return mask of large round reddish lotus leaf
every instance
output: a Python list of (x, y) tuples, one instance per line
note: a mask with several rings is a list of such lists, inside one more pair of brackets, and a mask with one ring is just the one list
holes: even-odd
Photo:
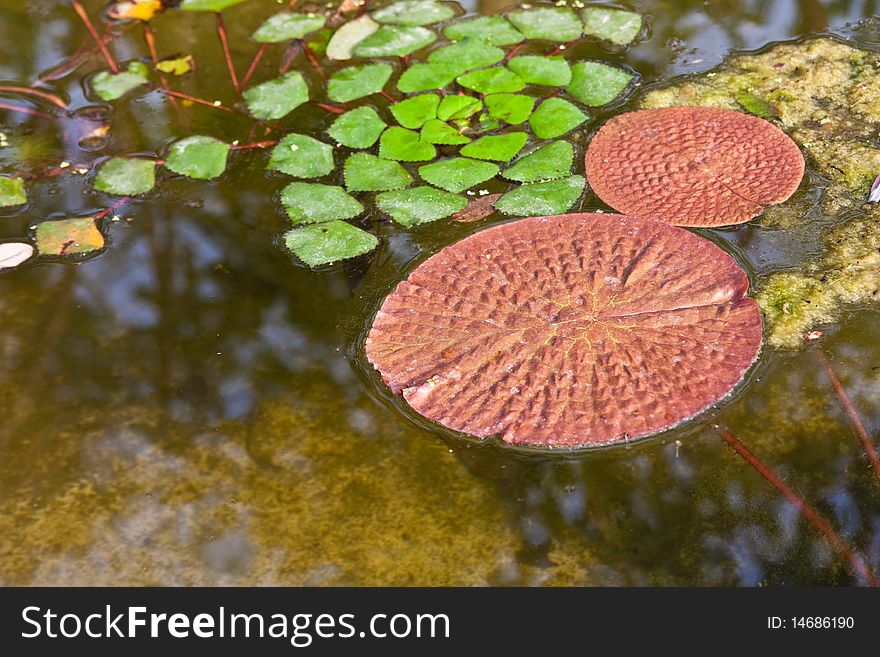
[(701, 107), (672, 107), (626, 113), (612, 118), (595, 135), (586, 152), (586, 174), (593, 189), (602, 200), (617, 210), (632, 215), (649, 217), (677, 225), (696, 226), (721, 226), (746, 222), (761, 212), (764, 206), (785, 201), (797, 189), (804, 174), (804, 159), (798, 147), (786, 134), (765, 120), (735, 111)]
[(749, 280), (732, 258), (712, 243), (685, 230), (652, 220), (606, 214), (572, 214), (525, 219), (484, 230), (448, 247), (419, 265), (382, 303), (366, 342), (366, 354), (388, 385), (422, 415), (452, 429), (483, 437), (500, 434), (508, 443), (581, 446), (606, 444), (656, 433), (698, 413), (731, 391), (757, 356), (762, 337), (760, 313), (753, 299), (745, 297)]

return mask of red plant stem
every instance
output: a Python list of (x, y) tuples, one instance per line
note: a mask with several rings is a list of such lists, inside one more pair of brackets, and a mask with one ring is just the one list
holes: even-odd
[(849, 417), (852, 424), (871, 462), (875, 476), (880, 484), (880, 461), (876, 449), (863, 424), (857, 410), (848, 395), (832, 368), (829, 360), (821, 349), (816, 349), (815, 353), (826, 370), (831, 383)]
[(104, 39), (99, 35), (84, 8), (78, 0), (71, 0), (72, 6), (83, 22), (98, 46), (109, 67), (113, 73), (119, 73), (119, 68), (115, 60), (104, 42)]
[(325, 104), (317, 101), (309, 101), (316, 106), (329, 112), (336, 114), (346, 113), (347, 109)]
[(765, 479), (770, 483), (785, 497), (798, 508), (807, 519), (818, 531), (824, 535), (831, 545), (847, 558), (854, 570), (872, 587), (880, 586), (880, 582), (858, 552), (838, 533), (810, 506), (804, 501), (790, 488), (752, 452), (726, 428), (714, 425), (721, 438), (731, 447)]
[(3, 109), (11, 111), (18, 112), (50, 120), (56, 120), (58, 117), (36, 110), (29, 108), (0, 102), (0, 109)]
[(380, 94), (390, 102), (396, 102), (393, 96), (390, 95), (390, 94), (383, 90), (382, 91), (381, 89)]
[(520, 51), (523, 46), (522, 42), (515, 45), (506, 55), (503, 60), (503, 63), (507, 63), (511, 59)]
[(130, 202), (134, 197), (130, 196), (126, 196), (113, 203), (112, 205), (92, 217), (96, 221), (100, 220), (112, 213), (116, 210)]
[(268, 44), (262, 44), (257, 51), (241, 82), (241, 86), (244, 87), (248, 82), (255, 71), (259, 62), (260, 62), (268, 47)]
[(279, 75), (283, 75), (288, 71), (294, 60), (298, 51), (299, 45), (299, 41), (294, 41), (288, 47), (281, 65), (280, 66), (278, 71)]
[(580, 39), (575, 39), (563, 44), (559, 45), (551, 51), (547, 53), (547, 56), (553, 56), (558, 54), (562, 51), (570, 47)]
[[(81, 48), (70, 57), (54, 68), (49, 71), (33, 82), (29, 86), (34, 87), (48, 80), (61, 77), (78, 66), (94, 54), (100, 51), (97, 45), (89, 49), (85, 49)], [(137, 23), (133, 23), (126, 26), (117, 34), (110, 34), (102, 40), (102, 43), (107, 44), (111, 43), (116, 39), (126, 34), (137, 26)]]
[(271, 147), (276, 145), (279, 142), (276, 140), (272, 140), (268, 141), (254, 142), (249, 144), (237, 145), (232, 145), (229, 150), (259, 149)]
[(217, 104), (213, 102), (183, 93), (178, 91), (174, 91), (163, 87), (164, 88), (157, 88), (156, 91), (175, 97), (180, 98), (185, 100), (231, 113), (235, 113), (234, 110), (221, 104)]
[(317, 58), (314, 53), (308, 45), (305, 40), (300, 40), (302, 48), (307, 58), (312, 66), (323, 80), (326, 81), (327, 79), (326, 75)]
[(229, 48), (226, 29), (221, 14), (217, 12), (215, 13), (216, 21), (216, 27), (219, 40), (221, 44), (232, 84), (236, 94), (240, 95), (241, 90), (234, 66)]
[(29, 87), (23, 87), (15, 85), (0, 85), (0, 92), (8, 92), (32, 95), (43, 99), (62, 109), (67, 110), (67, 104), (59, 97), (53, 94)]
[[(152, 29), (147, 21), (142, 21), (144, 39), (146, 43), (154, 66), (158, 64), (159, 59), (156, 47), (155, 38)], [(176, 98), (170, 95), (169, 99), (178, 119), (182, 119), (179, 107)], [(168, 88), (168, 81), (166, 76), (160, 72), (158, 76), (161, 83), (164, 88)]]

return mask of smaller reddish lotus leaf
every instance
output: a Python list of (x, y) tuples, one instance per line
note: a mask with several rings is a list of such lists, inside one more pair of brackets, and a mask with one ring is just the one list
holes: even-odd
[(649, 217), (684, 226), (722, 226), (746, 222), (761, 212), (764, 206), (785, 201), (797, 189), (804, 174), (804, 159), (796, 144), (783, 132), (765, 120), (735, 111), (702, 107), (669, 107), (621, 114), (608, 121), (593, 138), (585, 155), (587, 177), (591, 186), (601, 199), (617, 210), (632, 215)]
[(447, 427), (481, 437), (500, 435), (511, 444), (589, 446), (609, 444), (659, 432), (695, 415), (728, 394), (758, 355), (762, 337), (761, 315), (754, 300), (746, 296), (749, 280), (729, 255), (708, 240), (663, 222), (611, 214), (575, 214), (524, 219), (484, 230), (446, 248), (417, 267), (383, 302), (366, 341), (366, 354), (388, 386), (420, 414)]

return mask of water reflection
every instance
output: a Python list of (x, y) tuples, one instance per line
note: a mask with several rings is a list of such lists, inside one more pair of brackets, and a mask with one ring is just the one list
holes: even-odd
[[(260, 159), (238, 153), (231, 171), (218, 183), (171, 182), (147, 202), (127, 207), (107, 227), (111, 248), (99, 257), (77, 264), (40, 264), (0, 277), (0, 399), (6, 412), (0, 431), (0, 577), (1, 583), (302, 584), (843, 584), (858, 581), (803, 516), (701, 424), (625, 448), (571, 457), (514, 453), (494, 445), (476, 445), (426, 428), (367, 385), (356, 347), (370, 311), (412, 262), (469, 232), (472, 226), (453, 225), (403, 232), (384, 222), (378, 229), (384, 245), (375, 256), (315, 273), (295, 266), (272, 245), (270, 237), (286, 224), (273, 199), (282, 182), (252, 166)], [(812, 354), (767, 354), (753, 382), (717, 416), (880, 568), (880, 495), (847, 420)], [(874, 11), (873, 3), (780, 0), (776, 2), (635, 2), (651, 19), (651, 38), (637, 49), (612, 55), (640, 70), (646, 80), (713, 67), (728, 49), (752, 48), (810, 30), (841, 29)], [(22, 3), (0, 0), (0, 77), (31, 81), (86, 37), (62, 2)], [(826, 346), (872, 437), (880, 430), (880, 349), (872, 338), (880, 328), (880, 314), (856, 309), (841, 328), (830, 330)], [(818, 216), (811, 235), (749, 227), (713, 234), (762, 271), (794, 264), (816, 243)], [(82, 180), (68, 176), (40, 182), (27, 209), (3, 213), (0, 239), (23, 234), (34, 218), (103, 207), (107, 198), (83, 194)], [(114, 147), (131, 144), (152, 151), (174, 135), (173, 113), (155, 94), (122, 105), (113, 117)], [(37, 119), (2, 114), (15, 146), (53, 155), (59, 147)], [(180, 28), (163, 16), (156, 25), (165, 50), (193, 49), (205, 63), (210, 41), (190, 19)], [(189, 129), (245, 138), (250, 126), (196, 111)], [(138, 56), (141, 44), (133, 34), (115, 43), (121, 55)], [(58, 82), (78, 105), (86, 102), (73, 78)], [(327, 118), (308, 113), (304, 129), (320, 130)], [(513, 4), (483, 2), (473, 8), (492, 14)], [(870, 22), (851, 28), (866, 41), (874, 37)], [(91, 156), (66, 139), (72, 161)], [(225, 94), (220, 67), (206, 78)], [(28, 57), (13, 51), (24, 40), (34, 45)], [(239, 28), (246, 32), (259, 18), (247, 17)]]

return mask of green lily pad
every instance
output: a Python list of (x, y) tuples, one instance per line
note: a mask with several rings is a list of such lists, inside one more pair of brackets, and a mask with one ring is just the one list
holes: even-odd
[(505, 134), (484, 136), (462, 148), (460, 152), (464, 156), (479, 159), (506, 162), (512, 159), (524, 146), (528, 138), (527, 132), (510, 132)]
[(309, 97), (308, 87), (302, 75), (296, 71), (290, 71), (283, 75), (245, 90), (243, 96), (248, 110), (255, 118), (263, 120), (273, 120), (282, 118), (299, 106), (308, 101)]
[(409, 67), (399, 78), (397, 84), (398, 90), (404, 93), (411, 93), (444, 88), (454, 81), (460, 72), (457, 67), (441, 64), (425, 64), (417, 63)]
[(530, 96), (518, 94), (492, 94), (484, 97), (485, 104), (488, 112), (491, 117), (514, 125), (523, 123), (528, 119), (532, 112), (536, 99)]
[(482, 94), (517, 92), (521, 90), (527, 85), (520, 77), (505, 67), (501, 66), (475, 71), (460, 76), (456, 79), (460, 85)]
[(327, 185), (314, 183), (294, 182), (288, 185), (282, 190), (281, 201), (290, 219), (295, 223), (319, 223), (352, 218), (362, 213), (364, 208), (360, 203), (339, 186)]
[(267, 168), (300, 178), (316, 178), (329, 174), (334, 168), (333, 150), (331, 146), (306, 135), (292, 133), (284, 137), (272, 150)]
[(522, 42), (525, 37), (505, 19), (499, 16), (484, 16), (451, 24), (445, 27), (443, 33), (449, 39), (457, 41), (470, 37), (478, 38), (491, 45), (498, 46), (512, 45)]
[(100, 165), (92, 186), (99, 191), (114, 195), (131, 196), (142, 194), (151, 190), (155, 185), (155, 161), (150, 159), (131, 157), (114, 157)]
[(201, 12), (220, 12), (228, 8), (241, 3), (246, 0), (185, 0), (179, 5), (179, 9), (184, 11)]
[(401, 165), (395, 161), (384, 159), (368, 153), (353, 153), (346, 161), (344, 167), (344, 176), (346, 188), (350, 191), (386, 191), (406, 188), (412, 181), (412, 175)]
[(116, 100), (135, 88), (148, 83), (149, 68), (143, 62), (133, 61), (128, 64), (125, 70), (115, 74), (105, 71), (100, 72), (93, 76), (89, 84), (92, 91), (101, 99), (107, 101)]
[(381, 57), (396, 56), (403, 57), (431, 44), (437, 39), (436, 35), (431, 31), (423, 27), (413, 26), (400, 26), (386, 25), (363, 39), (353, 50), (354, 55), (361, 57)]
[(92, 217), (77, 218), (39, 222), (35, 230), (35, 241), (38, 253), (42, 255), (62, 256), (88, 253), (102, 249), (105, 244), (104, 236), (97, 227)]
[(548, 98), (542, 102), (534, 112), (529, 120), (530, 125), (534, 134), (541, 139), (552, 139), (560, 136), (572, 130), (587, 120), (588, 116), (570, 102), (560, 98)]
[(456, 157), (421, 166), (418, 174), (427, 182), (450, 192), (459, 193), (494, 177), (498, 174), (499, 168), (496, 164), (489, 162), (460, 157)]
[(432, 160), (436, 155), (436, 151), (433, 145), (420, 140), (419, 133), (399, 127), (394, 126), (388, 128), (382, 135), (380, 139), (379, 156), (386, 159), (410, 162)]
[(432, 144), (450, 145), (465, 144), (471, 142), (470, 138), (462, 134), (453, 127), (438, 119), (431, 119), (425, 123), (421, 130), (420, 137), (421, 141)]
[(504, 214), (518, 216), (538, 216), (562, 214), (569, 210), (582, 195), (585, 185), (585, 179), (581, 176), (573, 176), (545, 182), (539, 182), (522, 185), (507, 193), (495, 203), (495, 208)]
[(437, 110), (437, 118), (443, 121), (458, 119), (463, 119), (477, 112), (482, 108), (483, 104), (480, 99), (467, 95), (448, 95), (443, 98), (440, 103)]
[(218, 177), (225, 171), (228, 153), (230, 149), (229, 145), (212, 137), (196, 135), (179, 140), (172, 144), (165, 161), (165, 167), (174, 172), (194, 179), (210, 179)]
[(642, 17), (637, 13), (616, 9), (595, 6), (584, 8), (581, 13), (585, 35), (597, 37), (619, 45), (628, 45), (638, 36), (642, 25)]
[(328, 95), (331, 100), (343, 103), (382, 91), (393, 71), (392, 67), (385, 63), (376, 63), (344, 68), (333, 74), (328, 83)]
[(336, 118), (326, 132), (338, 143), (350, 148), (368, 148), (376, 142), (386, 125), (375, 110), (371, 107), (363, 106), (347, 112)]
[(427, 25), (447, 20), (455, 15), (454, 10), (447, 5), (431, 0), (403, 0), (387, 6), (372, 13), (372, 19), (379, 23), (385, 24), (409, 26), (418, 26)]
[(458, 69), (459, 73), (463, 73), (469, 70), (490, 66), (504, 60), (505, 53), (502, 49), (488, 44), (481, 40), (473, 38), (467, 38), (460, 41), (433, 51), (428, 58), (428, 62), (432, 64), (444, 64)]
[(564, 57), (552, 56), (538, 56), (526, 55), (512, 58), (507, 64), (509, 68), (523, 79), (526, 83), (547, 86), (558, 86), (563, 87), (569, 84), (572, 74), (568, 63)]
[(574, 152), (571, 144), (564, 141), (556, 141), (545, 145), (519, 159), (502, 173), (503, 177), (510, 180), (526, 183), (551, 180), (569, 176), (574, 160)]
[(253, 40), (262, 43), (274, 43), (303, 38), (306, 35), (323, 27), (326, 21), (325, 16), (314, 13), (304, 13), (282, 12), (268, 18), (253, 34)]
[(509, 12), (506, 17), (526, 38), (534, 40), (547, 40), (559, 43), (575, 40), (582, 36), (583, 26), (581, 22), (573, 12), (566, 8), (556, 7), (541, 7)]
[(368, 253), (374, 250), (378, 244), (378, 240), (374, 235), (343, 221), (336, 220), (329, 222), (311, 225), (293, 229), (283, 234), (282, 241), (285, 247), (307, 265), (313, 267), (329, 264)]
[(463, 209), (467, 204), (466, 198), (444, 191), (430, 187), (424, 186), (410, 189), (387, 192), (377, 195), (376, 202), (380, 209), (398, 223), (406, 227), (438, 220), (449, 216)]
[(194, 59), (192, 55), (184, 55), (180, 57), (168, 58), (160, 61), (155, 64), (156, 71), (177, 76), (182, 76), (192, 71), (194, 66)]
[(436, 94), (424, 94), (415, 96), (394, 104), (390, 106), (391, 112), (400, 125), (406, 128), (413, 129), (417, 129), (424, 125), (426, 121), (435, 118), (437, 113), (437, 109), (440, 102), (440, 97)]
[(27, 201), (27, 195), (25, 189), (24, 178), (18, 177), (0, 176), (0, 207), (7, 207), (25, 204)]
[(565, 90), (573, 97), (580, 102), (588, 106), (599, 106), (609, 103), (621, 95), (634, 80), (634, 76), (621, 68), (600, 63), (587, 61), (574, 64), (572, 68), (572, 80)]

